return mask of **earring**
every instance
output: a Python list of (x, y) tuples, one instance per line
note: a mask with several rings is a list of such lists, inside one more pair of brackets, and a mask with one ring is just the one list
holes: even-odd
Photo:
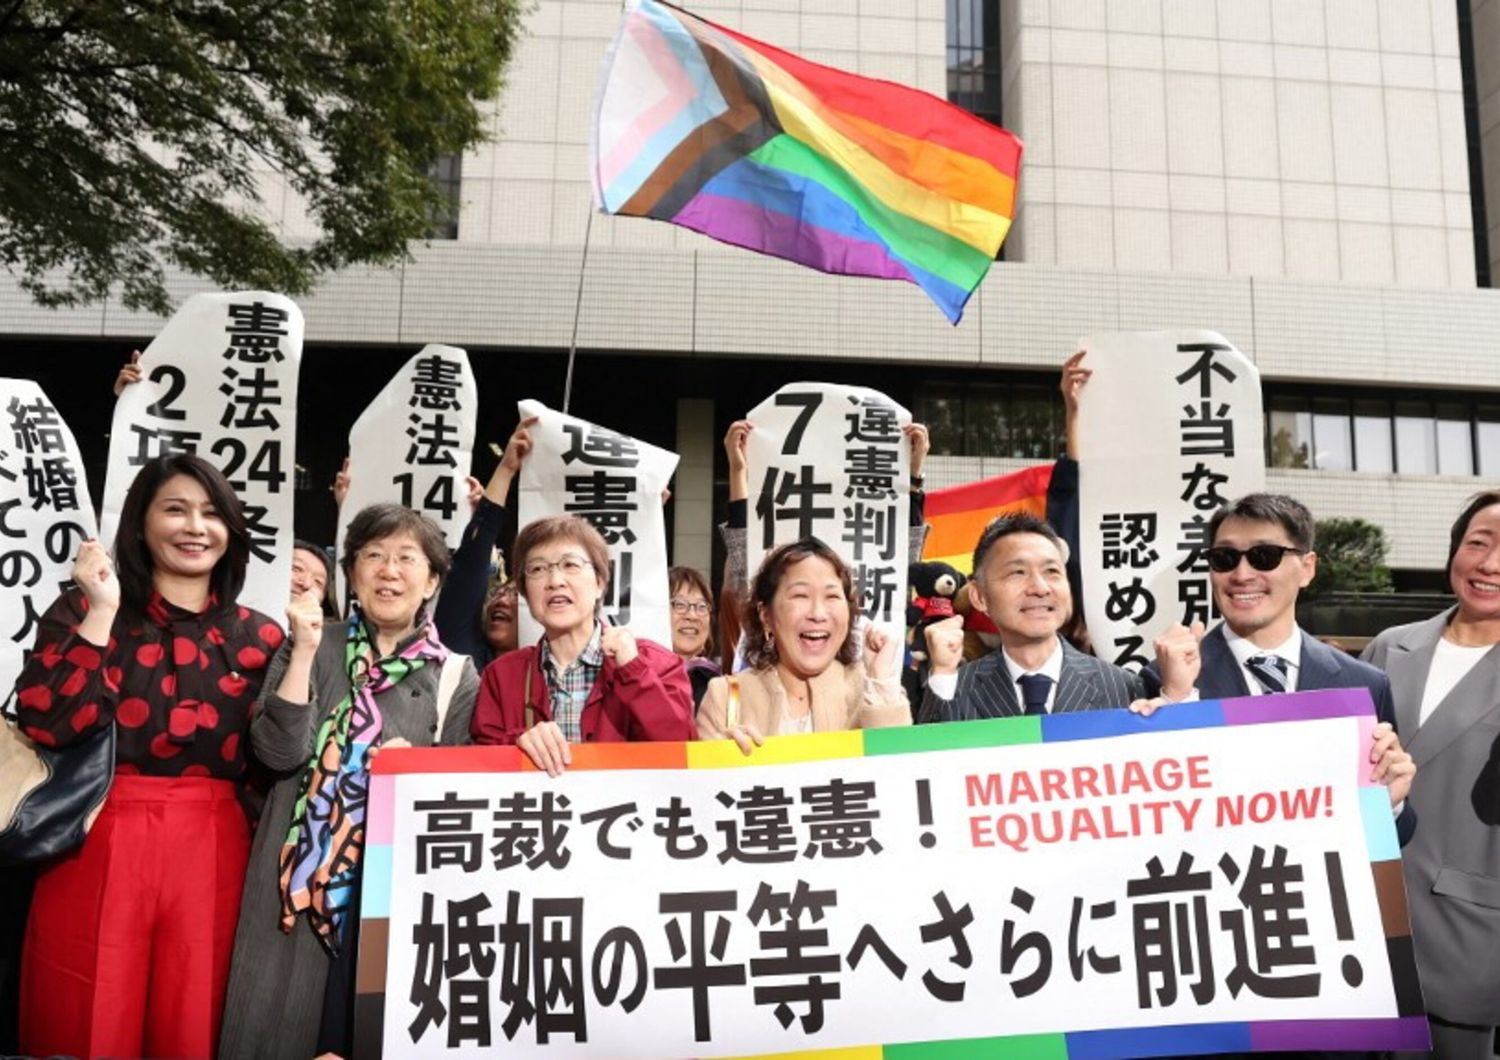
[(774, 659), (776, 655), (776, 651), (774, 635), (773, 631), (767, 630), (765, 637), (765, 644), (766, 650)]

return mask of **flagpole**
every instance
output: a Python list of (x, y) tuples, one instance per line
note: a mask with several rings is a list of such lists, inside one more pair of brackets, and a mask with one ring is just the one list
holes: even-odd
[(571, 337), (566, 368), (562, 410), (565, 414), (569, 412), (576, 355), (586, 268), (594, 210), (591, 206), (587, 219), (579, 272)]

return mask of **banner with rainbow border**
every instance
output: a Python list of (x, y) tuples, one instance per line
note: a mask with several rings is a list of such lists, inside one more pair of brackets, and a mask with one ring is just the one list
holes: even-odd
[(1370, 779), (1367, 750), (1375, 722), (1368, 694), (1354, 689), (1176, 705), (1147, 718), (1116, 711), (774, 738), (747, 758), (730, 742), (576, 747), (570, 771), (554, 781), (536, 772), (515, 748), (397, 749), (379, 757), (371, 788), (363, 879), (355, 1054), (364, 1057), (780, 1055), (838, 1060), (935, 1060), (952, 1057), (1105, 1058), (1231, 1051), (1424, 1049), (1428, 1043), (1389, 795)]

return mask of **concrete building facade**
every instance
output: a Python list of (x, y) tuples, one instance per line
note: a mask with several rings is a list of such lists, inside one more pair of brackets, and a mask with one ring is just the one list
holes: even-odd
[[(1266, 384), (1271, 487), (1303, 497), (1318, 515), (1363, 515), (1387, 528), (1393, 564), (1413, 586), (1430, 584), (1445, 559), (1447, 525), (1467, 495), (1500, 478), (1500, 383), (1488, 345), (1500, 332), (1500, 295), (1487, 289), (1499, 200), (1500, 99), (1500, 0), (1315, 0), (700, 0), (691, 10), (815, 60), (943, 94), (980, 81), (1026, 146), (1014, 230), (997, 264), (954, 329), (914, 286), (825, 276), (720, 245), (663, 223), (591, 215), (586, 161), (592, 89), (621, 8), (615, 0), (538, 0), (493, 119), (494, 141), (462, 158), (457, 238), (416, 247), (406, 266), (336, 275), (303, 303), (308, 327), (303, 392), (324, 395), (301, 419), (310, 511), (342, 437), (368, 398), (352, 383), (335, 408), (307, 372), (338, 386), (435, 340), (469, 348), (486, 402), (480, 432), (503, 443), (518, 397), (557, 398), (579, 303), (577, 411), (681, 452), (672, 523), (674, 560), (709, 569), (713, 560), (711, 518), (722, 506), (722, 429), (782, 382), (820, 376), (878, 384), (935, 425), (930, 488), (1050, 459), (1059, 439), (1054, 373), (1082, 335), (1105, 329), (1211, 327), (1256, 360)], [(15, 357), (35, 348), (106, 361), (156, 329), (157, 321), (112, 305), (60, 313), (36, 308), (0, 278), (0, 344)], [(307, 233), (306, 211), (270, 172), (263, 207), (291, 236)]]

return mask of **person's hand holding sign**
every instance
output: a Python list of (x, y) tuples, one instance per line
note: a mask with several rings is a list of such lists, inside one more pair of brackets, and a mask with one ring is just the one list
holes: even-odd
[(133, 350), (129, 361), (121, 367), (113, 386), (113, 392), (116, 397), (121, 396), (127, 387), (141, 381), (142, 373), (139, 363), (142, 355), (140, 350)]
[(749, 489), (747, 445), (753, 426), (748, 419), (733, 422), (727, 431), (723, 442), (729, 468), (729, 498), (732, 501), (748, 499)]
[(558, 777), (571, 762), (570, 748), (560, 727), (553, 721), (541, 721), (521, 735), (517, 741), (518, 748), (527, 755), (534, 765), (552, 777)]
[(1399, 806), (1409, 794), (1417, 769), (1412, 756), (1404, 750), (1396, 733), (1389, 722), (1381, 722), (1374, 729), (1369, 759), (1373, 765), (1370, 775), (1370, 780), (1386, 784), (1392, 807)]

